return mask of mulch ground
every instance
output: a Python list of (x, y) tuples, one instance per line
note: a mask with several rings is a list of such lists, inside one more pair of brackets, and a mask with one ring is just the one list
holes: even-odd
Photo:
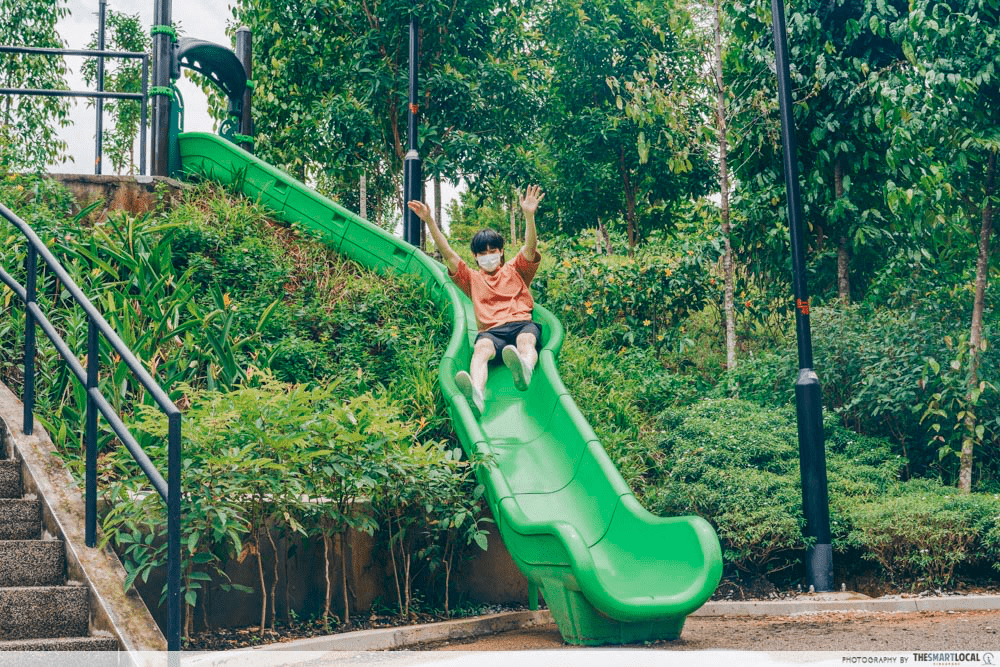
[(363, 630), (441, 622), (466, 617), (525, 610), (525, 605), (490, 605), (477, 607), (473, 610), (461, 610), (448, 615), (422, 612), (412, 613), (408, 619), (397, 614), (366, 613), (353, 615), (349, 623), (341, 623), (334, 617), (331, 622), (325, 623), (320, 619), (313, 619), (293, 621), (278, 621), (273, 628), (266, 628), (262, 633), (259, 626), (239, 628), (221, 628), (201, 631), (183, 640), (182, 649), (189, 651), (217, 651), (247, 648), (261, 645)]
[[(230, 650), (362, 630), (440, 622), (465, 617), (526, 610), (525, 605), (492, 605), (456, 612), (449, 616), (427, 612), (413, 613), (407, 619), (397, 614), (373, 613), (353, 615), (349, 623), (340, 623), (335, 617), (330, 624), (312, 619), (277, 623), (261, 632), (259, 626), (240, 628), (221, 628), (199, 632), (184, 640), (183, 650), (212, 651)], [(689, 618), (681, 641), (668, 643), (663, 648), (701, 649), (714, 645), (718, 648), (747, 648), (763, 639), (761, 632), (773, 637), (777, 630), (797, 628), (806, 633), (811, 626), (820, 635), (832, 626), (843, 628), (848, 635), (858, 630), (854, 625), (859, 617), (851, 612), (807, 619), (802, 617), (732, 618)], [(991, 582), (961, 582), (952, 590), (931, 589), (917, 590), (894, 589), (879, 581), (867, 586), (862, 582), (852, 582), (857, 586), (850, 589), (872, 597), (939, 597), (969, 595), (1000, 595), (1000, 586)], [(748, 583), (723, 581), (711, 599), (717, 601), (794, 599), (805, 593), (797, 587), (780, 589), (763, 578)], [(958, 621), (954, 615), (942, 612), (915, 614), (864, 615), (865, 625), (884, 626), (885, 635), (870, 641), (884, 647), (898, 637), (892, 628), (906, 628), (910, 623), (932, 628), (939, 621)], [(563, 644), (554, 626), (507, 633), (517, 648), (521, 648), (515, 637), (527, 639), (530, 646), (550, 648)], [(992, 630), (1000, 625), (1000, 620), (973, 615), (982, 622), (981, 631), (986, 636), (992, 636)], [(468, 644), (453, 644), (471, 650), (489, 649), (493, 646), (487, 637)], [(794, 650), (794, 638), (785, 647), (771, 650)]]

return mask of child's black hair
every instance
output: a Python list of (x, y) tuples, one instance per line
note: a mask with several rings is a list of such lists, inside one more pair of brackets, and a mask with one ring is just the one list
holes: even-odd
[(504, 244), (504, 239), (500, 234), (492, 229), (483, 229), (475, 234), (471, 241), (471, 249), (474, 255), (485, 251), (489, 248), (493, 248), (499, 250), (503, 250)]

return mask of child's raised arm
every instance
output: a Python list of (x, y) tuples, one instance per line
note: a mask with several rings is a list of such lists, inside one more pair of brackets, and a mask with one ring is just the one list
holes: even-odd
[(436, 246), (441, 254), (449, 273), (455, 274), (461, 261), (460, 257), (455, 253), (448, 243), (447, 240), (437, 226), (432, 216), (430, 208), (423, 202), (415, 200), (410, 200), (407, 205), (418, 217), (426, 223)]
[(523, 249), (523, 253), (526, 260), (533, 263), (536, 259), (537, 235), (534, 217), (540, 202), (544, 197), (539, 185), (531, 185), (526, 188), (524, 195), (520, 199), (520, 203), (525, 219), (525, 243)]

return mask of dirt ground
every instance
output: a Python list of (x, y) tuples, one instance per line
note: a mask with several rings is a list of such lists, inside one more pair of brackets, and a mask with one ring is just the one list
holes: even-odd
[[(812, 613), (778, 617), (689, 617), (679, 641), (650, 643), (641, 647), (665, 650), (699, 651), (714, 650), (786, 651), (899, 651), (1000, 650), (1000, 610), (990, 611), (895, 613), (879, 612), (840, 612)], [(552, 625), (515, 631), (464, 641), (444, 642), (415, 647), (410, 650), (458, 651), (535, 650), (573, 648), (563, 643), (556, 626)]]

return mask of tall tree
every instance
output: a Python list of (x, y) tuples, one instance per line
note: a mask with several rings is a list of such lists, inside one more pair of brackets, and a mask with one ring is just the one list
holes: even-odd
[(401, 173), (406, 148), (409, 18), (415, 12), (420, 24), (420, 119), (421, 155), (434, 166), (436, 177), (452, 180), (475, 165), (484, 138), (517, 130), (494, 122), (499, 113), (524, 114), (521, 106), (526, 88), (504, 58), (518, 42), (510, 36), (520, 30), (520, 3), (497, 0), (465, 0), (461, 2), (394, 0), (239, 0), (233, 11), (236, 25), (247, 25), (253, 30), (256, 87), (254, 109), (259, 154), (305, 177), (318, 178), (351, 204), (360, 174), (366, 174), (369, 192), (376, 193), (372, 218), (390, 226), (402, 208)]
[[(58, 130), (72, 125), (68, 115), (69, 103), (66, 98), (6, 95), (0, 98), (0, 166), (13, 171), (27, 170), (44, 171), (48, 163), (60, 160), (65, 154), (68, 145), (58, 138)], [(65, 46), (56, 29), (57, 21), (69, 13), (63, 0), (0, 0), (0, 44), (18, 46), (61, 48)], [(0, 86), (10, 88), (49, 89), (67, 89), (65, 64), (62, 58), (48, 55), (19, 55), (5, 54), (0, 60)]]
[[(868, 29), (871, 21), (899, 15), (900, 0), (872, 3), (861, 0), (811, 0), (791, 6), (787, 24), (800, 176), (814, 294), (835, 293), (844, 301), (851, 300), (850, 286), (861, 295), (877, 269), (889, 241), (888, 222), (883, 216), (885, 154), (887, 139), (876, 123), (878, 102), (867, 83), (876, 73), (897, 66), (902, 59), (900, 48), (889, 39)], [(770, 5), (763, 0), (755, 0), (747, 4), (727, 5), (732, 15), (734, 46), (726, 55), (734, 89), (733, 134), (741, 138), (733, 146), (733, 162), (739, 186), (735, 202), (747, 216), (747, 224), (738, 230), (740, 251), (767, 283), (786, 289), (789, 280), (786, 219), (776, 87)]]
[(724, 286), (724, 306), (727, 359), (726, 366), (728, 371), (734, 371), (736, 364), (736, 345), (734, 295), (734, 273), (731, 237), (730, 186), (728, 157), (728, 118), (727, 105), (728, 89), (725, 83), (723, 68), (723, 26), (724, 16), (721, 0), (715, 0), (712, 16), (713, 26), (713, 41), (712, 76), (715, 92), (716, 139), (718, 150), (721, 228), (724, 246), (723, 258)]
[(888, 156), (894, 171), (889, 193), (890, 204), (920, 225), (931, 228), (945, 227), (969, 240), (968, 247), (976, 249), (969, 332), (965, 407), (958, 415), (964, 427), (959, 455), (959, 490), (971, 491), (974, 450), (983, 438), (983, 426), (977, 423), (974, 407), (983, 388), (980, 379), (980, 358), (986, 346), (983, 318), (989, 271), (995, 259), (992, 249), (994, 213), (998, 206), (997, 157), (1000, 147), (1000, 8), (993, 0), (956, 1), (914, 0), (908, 12), (887, 20), (872, 22), (872, 29), (881, 35), (893, 35), (906, 57), (906, 65), (887, 72), (880, 80), (883, 103), (879, 123), (893, 139)]
[(556, 182), (549, 188), (559, 206), (561, 222), (569, 231), (593, 227), (597, 220), (624, 219), (631, 254), (646, 229), (668, 226), (677, 204), (710, 191), (713, 184), (712, 168), (707, 155), (696, 152), (694, 138), (705, 116), (704, 97), (694, 93), (700, 66), (698, 47), (690, 41), (694, 35), (690, 18), (679, 5), (631, 0), (556, 0), (541, 4), (538, 25), (546, 26), (541, 36), (551, 72), (545, 107), (546, 134)]

